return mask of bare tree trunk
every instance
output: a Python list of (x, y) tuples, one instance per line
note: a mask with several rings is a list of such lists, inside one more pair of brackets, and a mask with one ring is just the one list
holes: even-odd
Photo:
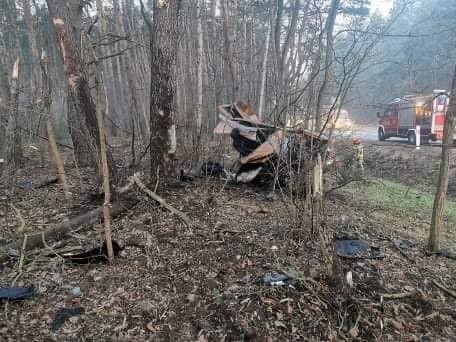
[(15, 0), (3, 0), (5, 7), (6, 13), (5, 17), (7, 22), (9, 26), (5, 35), (9, 41), (8, 48), (15, 52), (17, 54), (7, 54), (7, 58), (10, 57), (9, 63), (13, 64), (14, 60), (14, 56), (21, 56), (21, 47), (19, 39), (17, 20), (17, 9)]
[(330, 73), (330, 68), (332, 63), (333, 45), (334, 38), (333, 36), (333, 32), (337, 14), (337, 12), (340, 6), (340, 0), (332, 0), (331, 5), (326, 22), (326, 44), (324, 72), (324, 77), (318, 93), (315, 115), (316, 115), (316, 123), (315, 127), (316, 131), (320, 131), (322, 124), (322, 114), (321, 112), (323, 99), (328, 84)]
[[(93, 48), (94, 53), (93, 54), (96, 61), (96, 75), (95, 79), (96, 91), (96, 114), (98, 123), (99, 133), (100, 154), (102, 167), (104, 197), (103, 210), (104, 226), (105, 238), (109, 261), (112, 261), (114, 256), (112, 242), (110, 205), (111, 207), (110, 174), (107, 153), (106, 138), (104, 124), (103, 105), (104, 95), (102, 79), (102, 68), (99, 62), (95, 48)], [(98, 53), (100, 52), (101, 48), (98, 48)]]
[(202, 122), (203, 98), (203, 65), (204, 51), (203, 40), (202, 19), (202, 15), (201, 8), (205, 1), (199, 0), (197, 6), (197, 34), (198, 38), (197, 51), (197, 95), (196, 118), (196, 131), (197, 139), (198, 141), (201, 134)]
[[(113, 58), (114, 65), (117, 70), (117, 83), (116, 91), (118, 92), (117, 96), (119, 101), (120, 106), (120, 115), (119, 119), (123, 122), (128, 123), (129, 119), (124, 117), (129, 107), (127, 103), (126, 90), (124, 86), (125, 82), (125, 64), (129, 64), (128, 57), (128, 53), (124, 54)], [(125, 28), (122, 21), (122, 12), (120, 6), (121, 0), (113, 0), (113, 9), (115, 28), (117, 35), (122, 36), (125, 34)], [(117, 49), (120, 51), (125, 48), (125, 43), (121, 41), (117, 44)]]
[(173, 158), (176, 152), (176, 141), (174, 117), (175, 117), (174, 108), (175, 86), (172, 74), (177, 50), (177, 43), (178, 11), (180, 7), (180, 0), (154, 0), (154, 6), (151, 41), (151, 94), (150, 99), (151, 141), (150, 145), (151, 167), (151, 179), (156, 181), (158, 173), (167, 177), (172, 173), (170, 167), (170, 159)]
[(54, 130), (52, 122), (51, 113), (51, 99), (52, 89), (51, 82), (49, 77), (48, 68), (49, 61), (45, 51), (43, 51), (41, 58), (42, 84), (42, 95), (43, 107), (46, 117), (46, 126), (49, 145), (52, 155), (52, 160), (53, 160), (57, 170), (57, 175), (62, 186), (66, 199), (69, 200), (70, 198), (70, 194), (67, 181), (64, 167), (64, 163), (56, 142)]
[[(79, 165), (87, 165), (87, 161), (85, 157), (84, 152), (81, 148), (83, 146), (88, 152), (91, 164), (97, 168), (101, 176), (102, 170), (101, 162), (99, 158), (100, 152), (100, 147), (99, 130), (96, 113), (96, 107), (91, 96), (87, 77), (83, 62), (80, 55), (79, 46), (77, 37), (78, 33), (73, 31), (75, 25), (72, 21), (73, 11), (81, 12), (81, 9), (79, 0), (73, 0), (69, 4), (56, 0), (47, 0), (47, 3), (51, 21), (57, 34), (58, 44), (61, 56), (63, 60), (69, 92), (70, 102), (73, 107), (72, 112), (76, 117), (80, 124), (81, 132), (72, 131), (73, 144), (75, 145), (75, 155)], [(108, 157), (109, 165), (114, 179), (115, 174), (111, 155), (108, 150)], [(73, 7), (71, 9), (67, 8), (68, 5)], [(79, 140), (84, 138), (84, 142)]]
[[(6, 127), (5, 123), (7, 122), (7, 118), (9, 110), (9, 101), (8, 76), (6, 70), (4, 70), (4, 65), (0, 59), (0, 160), (5, 158), (4, 152), (5, 153), (6, 142), (5, 135), (6, 131)], [(0, 163), (0, 176), (2, 173), (2, 167), (3, 163)]]
[(432, 252), (436, 252), (440, 250), (440, 245), (444, 207), (448, 186), (450, 161), (450, 157), (452, 152), (454, 127), (456, 119), (456, 67), (455, 67), (450, 98), (449, 110), (448, 109), (444, 126), (444, 133), (442, 151), (439, 177), (435, 197), (428, 246)]
[(33, 18), (31, 13), (31, 9), (30, 0), (22, 0), (22, 2), (27, 30), (27, 37), (28, 37), (32, 61), (31, 62), (31, 70), (32, 76), (30, 80), (33, 86), (33, 81), (37, 82), (39, 76), (37, 68), (39, 57), (36, 40), (36, 36), (33, 24)]
[[(114, 92), (117, 93), (115, 86), (116, 83), (114, 79), (114, 75), (112, 61), (115, 58), (111, 58), (105, 61), (102, 61), (97, 65), (104, 70), (102, 70), (102, 78), (105, 80), (110, 78), (113, 88)], [(105, 16), (103, 0), (96, 0), (97, 12), (100, 24), (99, 31), (100, 41), (102, 36), (106, 34), (108, 30), (107, 29), (106, 16)], [(117, 130), (114, 121), (115, 119), (110, 110), (111, 107), (106, 96), (106, 101), (102, 101), (101, 105), (103, 105), (103, 112), (105, 113), (105, 117), (107, 117), (111, 119), (110, 123), (113, 122), (111, 129), (111, 133), (116, 136)], [(100, 47), (99, 51), (99, 55), (110, 55), (109, 48), (105, 47)], [(105, 94), (107, 94), (107, 82), (103, 82), (103, 87)]]
[[(211, 61), (210, 68), (212, 72), (211, 80), (213, 85), (213, 98), (211, 103), (210, 101), (210, 107), (216, 108), (219, 103), (219, 90), (219, 76), (220, 65), (217, 60), (218, 56), (215, 49), (210, 50), (208, 49), (208, 55)], [(209, 39), (216, 44), (218, 36), (217, 31), (217, 8), (218, 0), (210, 0), (210, 24), (208, 42), (208, 46), (209, 48)], [(208, 129), (210, 125), (209, 119), (206, 126)], [(214, 125), (217, 121), (217, 119), (214, 115)]]
[(272, 24), (268, 23), (268, 27), (266, 35), (266, 39), (265, 48), (262, 66), (261, 77), (260, 90), (259, 101), (258, 114), (260, 119), (261, 119), (263, 115), (264, 103), (265, 93), (266, 77), (267, 73), (268, 57), (270, 41), (271, 31), (271, 25)]
[(24, 14), (27, 30), (27, 34), (29, 41), (31, 53), (32, 57), (37, 58), (39, 57), (38, 52), (36, 40), (36, 36), (33, 24), (33, 18), (31, 12), (31, 7), (30, 0), (22, 0), (23, 10), (24, 10)]
[(6, 168), (4, 171), (5, 182), (7, 182), (11, 180), (8, 178), (12, 176), (17, 168), (21, 167), (23, 157), (21, 137), (18, 125), (18, 115), (19, 113), (18, 108), (19, 86), (20, 64), (20, 60), (18, 57), (14, 64), (11, 78), (10, 89), (10, 98), (9, 103), (10, 107), (9, 112), (8, 125), (6, 131)]
[(235, 29), (233, 26), (233, 19), (235, 18), (235, 14), (237, 5), (236, 0), (223, 0), (222, 3), (223, 15), (223, 19), (225, 38), (225, 43), (227, 60), (229, 71), (231, 86), (231, 100), (233, 101), (237, 100), (239, 87), (237, 83), (237, 71), (235, 57)]

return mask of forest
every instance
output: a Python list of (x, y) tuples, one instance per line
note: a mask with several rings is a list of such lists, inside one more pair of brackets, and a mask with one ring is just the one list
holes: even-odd
[[(456, 2), (437, 0), (0, 0), (0, 341), (451, 341), (456, 335), (456, 74)], [(413, 113), (413, 122), (403, 127), (404, 112)]]

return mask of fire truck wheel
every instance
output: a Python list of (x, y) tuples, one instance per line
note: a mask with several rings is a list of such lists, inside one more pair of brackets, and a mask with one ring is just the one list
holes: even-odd
[(416, 136), (414, 131), (410, 131), (408, 134), (408, 141), (411, 145), (415, 145), (416, 143)]
[(384, 131), (382, 128), (379, 128), (378, 133), (378, 140), (380, 141), (384, 141), (386, 139)]

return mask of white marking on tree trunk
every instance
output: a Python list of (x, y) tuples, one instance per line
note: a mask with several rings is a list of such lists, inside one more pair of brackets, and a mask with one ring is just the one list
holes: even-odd
[(53, 21), (54, 25), (60, 25), (58, 26), (63, 25), (64, 25), (64, 21), (60, 18), (53, 18)]
[(157, 3), (157, 7), (160, 8), (164, 8), (168, 6), (168, 0), (158, 0)]
[(177, 149), (176, 129), (176, 128), (175, 124), (174, 124), (169, 128), (168, 132), (170, 144), (170, 148), (169, 149), (168, 154), (175, 154)]
[(73, 91), (76, 91), (79, 84), (80, 76), (75, 74), (74, 74), (69, 77), (69, 83)]
[(18, 79), (19, 75), (19, 66), (20, 60), (18, 57), (15, 62), (13, 67), (12, 78), (16, 80)]

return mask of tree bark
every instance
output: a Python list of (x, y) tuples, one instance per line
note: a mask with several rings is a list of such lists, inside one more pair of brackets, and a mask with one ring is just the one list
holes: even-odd
[[(8, 76), (6, 70), (4, 70), (4, 65), (0, 59), (0, 159), (5, 159), (5, 149), (6, 141), (5, 137), (6, 129), (7, 117), (9, 109), (9, 101)], [(0, 176), (2, 173), (2, 163), (0, 163)]]
[[(91, 96), (88, 79), (80, 53), (79, 49), (79, 32), (76, 31), (75, 24), (72, 19), (81, 13), (81, 4), (79, 0), (73, 0), (70, 2), (63, 2), (59, 0), (47, 0), (47, 3), (51, 22), (56, 32), (60, 54), (63, 60), (67, 83), (69, 92), (70, 102), (72, 107), (70, 112), (75, 116), (73, 122), (77, 122), (80, 126), (71, 130), (75, 152), (75, 156), (79, 165), (87, 165), (89, 160), (92, 166), (96, 167), (100, 176), (102, 175), (102, 170), (100, 158), (100, 148), (99, 129), (96, 114), (96, 107)], [(115, 179), (115, 174), (111, 155), (108, 150), (108, 157), (111, 173)], [(88, 160), (86, 157), (86, 152), (88, 155)]]
[(226, 55), (229, 71), (231, 87), (231, 91), (230, 96), (233, 102), (237, 100), (239, 87), (238, 85), (237, 72), (235, 57), (235, 29), (233, 26), (233, 20), (235, 16), (235, 12), (237, 5), (236, 0), (222, 0), (223, 17), (223, 21), (225, 38), (225, 43)]
[(265, 92), (267, 69), (268, 61), (268, 57), (271, 33), (271, 25), (272, 24), (268, 23), (268, 27), (266, 35), (266, 39), (264, 55), (262, 64), (261, 77), (260, 87), (259, 102), (258, 113), (260, 121), (261, 120), (263, 116)]
[[(128, 52), (126, 52), (119, 56), (112, 58), (113, 65), (117, 71), (117, 80), (112, 80), (117, 83), (116, 91), (118, 92), (117, 96), (120, 109), (119, 118), (123, 124), (127, 124), (129, 121), (129, 119), (125, 117), (126, 112), (129, 107), (127, 102), (126, 89), (124, 86), (125, 82), (125, 65), (129, 65), (128, 56)], [(115, 26), (116, 34), (120, 36), (124, 36), (126, 31), (122, 19), (122, 12), (120, 6), (120, 0), (113, 0), (113, 6), (114, 22)], [(121, 41), (116, 44), (117, 50), (121, 51), (126, 47), (124, 42)]]
[(204, 50), (203, 41), (202, 18), (202, 14), (201, 9), (204, 3), (202, 0), (198, 0), (197, 9), (197, 34), (198, 38), (197, 49), (197, 95), (196, 118), (196, 134), (198, 142), (201, 134), (202, 122), (203, 98), (203, 66)]
[[(103, 211), (105, 239), (109, 261), (112, 261), (114, 255), (112, 243), (111, 220), (110, 208), (111, 202), (110, 176), (107, 155), (106, 139), (104, 125), (103, 105), (104, 95), (102, 79), (102, 67), (98, 59), (97, 53), (94, 46), (93, 49), (93, 54), (96, 61), (95, 67), (96, 69), (95, 83), (96, 89), (96, 114), (99, 131), (100, 154), (102, 167), (103, 185), (104, 196)], [(102, 14), (99, 7), (98, 12), (99, 16)], [(100, 45), (98, 48), (98, 55), (101, 51)]]
[(315, 126), (316, 131), (320, 131), (322, 124), (322, 114), (321, 112), (323, 100), (328, 83), (330, 74), (330, 68), (332, 63), (333, 45), (334, 40), (333, 33), (335, 23), (338, 9), (339, 9), (341, 0), (332, 0), (330, 8), (326, 22), (326, 45), (325, 54), (324, 77), (318, 93), (315, 113), (316, 117), (316, 122)]
[(448, 186), (450, 162), (451, 152), (452, 154), (453, 138), (454, 129), (456, 118), (456, 66), (455, 68), (452, 85), (449, 108), (447, 112), (444, 127), (444, 131), (440, 170), (435, 198), (434, 202), (432, 218), (428, 246), (432, 252), (438, 252), (440, 248), (440, 244), (442, 229), (442, 224), (444, 211), (444, 207)]
[(34, 60), (33, 63), (37, 61), (39, 57), (39, 53), (37, 47), (35, 30), (33, 24), (33, 18), (31, 12), (31, 7), (30, 0), (22, 0), (23, 10), (24, 10), (24, 14), (27, 30), (27, 35), (29, 42), (30, 49), (31, 55)]
[(174, 158), (176, 151), (176, 141), (174, 117), (175, 117), (174, 108), (175, 87), (173, 74), (172, 76), (177, 48), (177, 42), (178, 12), (180, 5), (180, 0), (154, 0), (154, 6), (151, 41), (151, 85), (150, 104), (151, 138), (150, 144), (151, 170), (151, 180), (156, 181), (157, 173), (166, 177), (172, 174), (170, 159)]
[(69, 200), (70, 198), (70, 194), (67, 181), (64, 167), (64, 163), (56, 142), (54, 130), (52, 122), (51, 113), (51, 99), (52, 89), (51, 82), (49, 77), (48, 66), (49, 62), (45, 51), (43, 51), (41, 59), (42, 83), (42, 95), (43, 107), (46, 117), (46, 127), (48, 139), (50, 150), (52, 154), (52, 159), (54, 163), (57, 170), (57, 175), (62, 186), (66, 199)]
[(8, 178), (12, 176), (17, 168), (21, 167), (23, 157), (21, 135), (18, 125), (18, 118), (19, 112), (18, 108), (19, 88), (19, 79), (21, 67), (19, 58), (17, 58), (14, 64), (11, 77), (9, 106), (10, 104), (8, 123), (6, 131), (6, 168), (3, 173), (6, 182), (12, 181)]

